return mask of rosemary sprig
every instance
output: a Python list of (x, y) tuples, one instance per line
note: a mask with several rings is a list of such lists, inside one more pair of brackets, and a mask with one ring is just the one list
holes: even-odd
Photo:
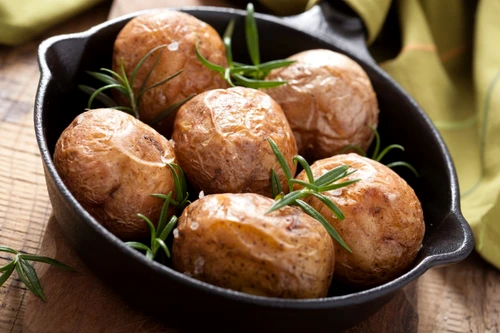
[[(141, 99), (144, 93), (151, 89), (158, 87), (164, 84), (178, 76), (183, 72), (183, 69), (149, 86), (145, 86), (160, 59), (164, 48), (169, 45), (163, 44), (152, 49), (142, 57), (134, 68), (130, 76), (127, 76), (124, 65), (123, 58), (120, 59), (120, 74), (114, 71), (106, 68), (100, 68), (102, 73), (98, 72), (86, 71), (86, 73), (105, 84), (105, 85), (97, 89), (84, 85), (77, 85), (80, 90), (90, 95), (87, 106), (88, 110), (92, 108), (92, 102), (96, 99), (102, 103), (107, 107), (112, 108), (126, 112), (139, 119), (139, 110)], [(152, 56), (157, 51), (159, 51), (154, 63), (142, 83), (138, 93), (135, 95), (133, 89), (137, 73), (147, 59)], [(156, 124), (171, 113), (178, 109), (183, 104), (195, 96), (195, 93), (172, 105), (161, 112), (158, 117), (154, 119), (151, 125)], [(114, 100), (103, 92), (110, 89), (116, 89), (127, 98), (130, 106), (120, 106)]]
[(232, 86), (242, 86), (256, 89), (261, 88), (271, 88), (286, 84), (288, 81), (268, 81), (264, 80), (271, 70), (278, 68), (285, 67), (295, 62), (292, 60), (276, 60), (263, 63), (260, 63), (259, 41), (257, 25), (254, 16), (254, 8), (252, 3), (249, 3), (246, 10), (245, 29), (247, 48), (253, 65), (247, 65), (233, 61), (231, 45), (235, 22), (234, 19), (230, 21), (223, 36), (223, 41), (225, 46), (228, 65), (226, 68), (212, 63), (205, 58), (201, 54), (199, 50), (199, 40), (196, 46), (196, 54), (201, 63), (213, 71), (220, 73), (227, 82)]
[(0, 287), (4, 284), (15, 270), (16, 270), (21, 281), (25, 284), (28, 289), (43, 300), (45, 301), (46, 297), (34, 268), (30, 261), (35, 261), (48, 264), (71, 271), (74, 271), (74, 269), (54, 259), (48, 257), (35, 255), (25, 254), (5, 246), (0, 246), (0, 252), (7, 252), (15, 255), (11, 262), (0, 268), (0, 273), (4, 273), (0, 277)]
[[(305, 171), (308, 181), (306, 182), (292, 177), (291, 172), (280, 150), (272, 139), (268, 137), (268, 141), (286, 177), (290, 192), (283, 196), (279, 179), (275, 171), (271, 169), (271, 182), (273, 195), (276, 201), (266, 213), (277, 210), (287, 205), (299, 206), (303, 211), (320, 222), (325, 228), (331, 237), (339, 243), (343, 248), (352, 253), (349, 247), (330, 223), (316, 210), (302, 199), (312, 195), (318, 199), (323, 203), (334, 213), (331, 215), (341, 221), (345, 218), (343, 214), (336, 204), (326, 196), (321, 193), (323, 192), (345, 187), (360, 180), (360, 178), (339, 183), (336, 182), (355, 172), (357, 170), (349, 170), (349, 166), (342, 165), (331, 170), (316, 179), (314, 179), (311, 169), (308, 163), (302, 156), (298, 155), (294, 156), (293, 160), (295, 164), (300, 163)], [(293, 191), (293, 184), (303, 185), (302, 189)]]
[[(394, 149), (398, 149), (402, 151), (405, 150), (403, 146), (398, 144), (392, 144), (386, 147), (380, 151), (381, 141), (380, 135), (376, 129), (369, 125), (367, 126), (374, 132), (375, 138), (375, 147), (371, 159), (380, 162), (383, 157), (390, 151)], [(415, 168), (410, 164), (406, 162), (402, 161), (396, 161), (398, 162), (393, 162), (386, 165), (387, 167), (392, 168), (398, 166), (403, 166), (409, 169), (413, 172), (416, 177), (419, 177), (419, 175)], [(366, 157), (367, 153), (360, 147), (356, 145), (348, 145), (343, 148), (344, 149), (340, 152), (343, 153), (350, 149), (355, 149), (359, 155)]]
[(152, 196), (164, 198), (164, 203), (160, 215), (159, 222), (156, 228), (149, 218), (140, 213), (136, 215), (142, 219), (147, 223), (150, 233), (150, 244), (149, 246), (143, 243), (133, 241), (124, 243), (127, 245), (137, 250), (145, 251), (146, 257), (149, 259), (154, 260), (159, 250), (162, 249), (167, 257), (170, 258), (170, 252), (165, 242), (167, 238), (177, 223), (178, 218), (174, 215), (168, 219), (167, 212), (172, 199), (172, 192), (165, 196), (156, 194)]
[(186, 205), (190, 203), (188, 199), (189, 194), (187, 190), (187, 185), (183, 171), (179, 165), (172, 163), (167, 163), (167, 165), (171, 170), (174, 180), (174, 184), (176, 196), (174, 200), (173, 193), (170, 191), (168, 195), (162, 194), (151, 194), (151, 196), (164, 199), (164, 203), (162, 207), (158, 224), (156, 228), (150, 219), (144, 215), (139, 213), (137, 216), (144, 220), (148, 226), (150, 234), (150, 244), (147, 245), (143, 243), (134, 241), (124, 243), (137, 250), (145, 251), (146, 257), (153, 261), (161, 248), (166, 256), (170, 258), (170, 252), (165, 242), (168, 237), (176, 225), (178, 220), (177, 216), (173, 215), (169, 217), (168, 214), (169, 205), (172, 204), (182, 211)]

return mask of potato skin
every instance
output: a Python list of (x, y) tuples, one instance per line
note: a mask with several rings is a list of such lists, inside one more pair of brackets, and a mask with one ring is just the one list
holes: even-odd
[(150, 194), (175, 192), (173, 177), (166, 163), (176, 161), (171, 143), (153, 129), (126, 113), (110, 109), (95, 109), (81, 114), (64, 130), (57, 142), (54, 155), (54, 164), (65, 184), (81, 205), (105, 227), (114, 234), (125, 241), (148, 236), (147, 224), (137, 216), (138, 212), (144, 214), (154, 222), (158, 222), (163, 200), (151, 197)]
[[(199, 48), (202, 55), (212, 62), (221, 66), (226, 66), (227, 62), (223, 43), (217, 32), (209, 25), (186, 13), (168, 10), (159, 10), (152, 13), (141, 15), (131, 20), (119, 33), (114, 44), (113, 65), (113, 70), (120, 73), (120, 59), (123, 58), (126, 72), (130, 75), (141, 58), (154, 48), (163, 44), (170, 46), (163, 48), (160, 60), (149, 78), (147, 86), (155, 83), (183, 69), (183, 73), (170, 81), (145, 93), (142, 97), (140, 104), (140, 119), (148, 124), (166, 108), (192, 94), (197, 94), (212, 89), (228, 87), (220, 74), (205, 67), (196, 57), (195, 48), (196, 43), (200, 41)], [(156, 51), (141, 67), (137, 74), (134, 84), (134, 93), (137, 94), (147, 74), (151, 69), (160, 51)], [(154, 126), (162, 134), (170, 138), (175, 113)], [(126, 103), (125, 98), (121, 96), (121, 102)]]
[(175, 232), (172, 255), (174, 269), (198, 279), (217, 286), (256, 295), (285, 298), (317, 298), (326, 296), (330, 285), (334, 267), (334, 250), (333, 241), (320, 223), (296, 208), (288, 206), (266, 215), (274, 200), (252, 193), (245, 194), (219, 194), (206, 196), (194, 202), (184, 210)]
[(310, 160), (315, 160), (325, 158), (341, 153), (343, 148), (348, 145), (357, 145), (366, 151), (372, 142), (374, 135), (368, 125), (376, 128), (378, 123), (378, 105), (375, 93), (368, 77), (364, 71), (356, 62), (344, 55), (328, 50), (319, 49), (301, 52), (288, 58), (297, 62), (287, 67), (273, 70), (266, 79), (271, 80), (287, 80), (288, 84), (265, 91), (280, 104), (284, 111), (294, 133), (300, 154)]
[[(317, 161), (311, 167), (315, 178), (336, 167), (345, 163), (358, 171), (344, 179), (361, 179), (360, 181), (346, 187), (323, 193), (339, 206), (346, 218), (342, 222), (334, 218), (326, 206), (314, 197), (309, 197), (305, 200), (315, 208), (331, 223), (354, 253), (350, 254), (340, 246), (335, 246), (336, 252), (335, 279), (359, 287), (367, 287), (382, 284), (403, 274), (415, 258), (421, 246), (425, 230), (424, 220), (421, 205), (413, 190), (401, 177), (384, 165), (373, 160), (355, 154), (341, 155)], [(297, 178), (306, 181), (306, 176), (303, 171)]]
[(251, 192), (271, 196), (270, 169), (274, 169), (280, 178), (283, 188), (287, 190), (286, 179), (266, 138), (272, 138), (280, 149), (293, 174), (295, 174), (296, 168), (292, 161), (297, 149), (293, 134), (280, 106), (265, 93), (250, 88), (236, 87), (224, 90), (220, 89), (206, 92), (197, 96), (181, 107), (175, 120), (173, 138), (176, 156), (190, 183), (198, 190), (203, 190), (206, 194)]

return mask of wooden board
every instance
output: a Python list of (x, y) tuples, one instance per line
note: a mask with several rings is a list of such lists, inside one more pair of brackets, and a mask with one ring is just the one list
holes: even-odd
[[(91, 275), (67, 246), (60, 235), (54, 220), (49, 218), (51, 210), (47, 195), (41, 162), (33, 132), (32, 114), (34, 97), (39, 76), (36, 55), (39, 39), (14, 49), (0, 46), (0, 244), (32, 253), (41, 253), (56, 257), (78, 268), (78, 273), (69, 273), (42, 265), (36, 266), (48, 299), (45, 303), (36, 298), (26, 290), (15, 274), (0, 290), (0, 332), (78, 332), (127, 332), (131, 331), (174, 332), (133, 309), (105, 287)], [(500, 273), (474, 254), (463, 263), (445, 268), (432, 269), (419, 279), (417, 285), (409, 286), (381, 311), (350, 332), (413, 332), (418, 327), (418, 332), (499, 332), (500, 298)], [(80, 31), (105, 20), (110, 6), (104, 4), (45, 34), (45, 38), (54, 34)], [(136, 10), (173, 5), (194, 4), (197, 0), (116, 0), (109, 14), (114, 17)], [(0, 266), (10, 257), (0, 252)], [(245, 6), (245, 1), (232, 1), (231, 5)]]

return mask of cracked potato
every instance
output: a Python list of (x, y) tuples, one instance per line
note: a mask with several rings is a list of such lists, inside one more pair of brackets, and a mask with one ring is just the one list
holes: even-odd
[(151, 197), (152, 193), (176, 193), (172, 174), (166, 163), (175, 162), (175, 155), (170, 142), (153, 129), (126, 113), (111, 109), (95, 109), (80, 114), (64, 131), (57, 142), (54, 155), (54, 163), (64, 183), (82, 206), (100, 223), (115, 235), (124, 240), (135, 240), (148, 235), (147, 224), (136, 215), (141, 212), (153, 221), (158, 220), (163, 203), (162, 199)]

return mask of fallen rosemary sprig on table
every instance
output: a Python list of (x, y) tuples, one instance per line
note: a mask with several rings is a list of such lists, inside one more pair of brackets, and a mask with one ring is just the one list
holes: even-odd
[[(381, 140), (380, 135), (377, 130), (373, 127), (368, 125), (369, 128), (374, 132), (375, 138), (375, 147), (371, 159), (376, 160), (374, 161), (380, 162), (383, 157), (392, 149), (399, 149), (403, 152), (405, 150), (403, 146), (398, 144), (392, 144), (386, 147), (381, 151), (380, 150)], [(419, 177), (419, 175), (415, 168), (410, 164), (406, 162), (402, 161), (396, 161), (386, 165), (387, 167), (392, 168), (398, 166), (403, 166), (409, 169), (413, 172), (416, 177)], [(352, 149), (356, 150), (360, 155), (366, 157), (367, 153), (360, 147), (356, 145), (349, 145), (343, 148), (342, 153), (346, 152), (347, 150)]]
[(160, 215), (158, 224), (156, 228), (150, 219), (144, 215), (139, 213), (137, 216), (144, 220), (148, 226), (150, 234), (150, 244), (147, 245), (143, 243), (134, 241), (124, 243), (137, 250), (144, 251), (148, 259), (154, 260), (161, 248), (168, 258), (170, 258), (171, 254), (165, 242), (177, 223), (178, 217), (174, 215), (168, 217), (169, 204), (174, 204), (181, 212), (188, 203), (189, 205), (187, 186), (183, 171), (179, 165), (172, 163), (166, 163), (173, 175), (176, 194), (175, 200), (173, 197), (173, 193), (171, 191), (168, 195), (162, 194), (152, 194), (152, 196), (159, 198), (164, 199), (164, 203)]
[(0, 268), (0, 273), (4, 273), (0, 277), (0, 286), (2, 286), (12, 274), (14, 270), (16, 270), (21, 281), (25, 284), (28, 289), (43, 300), (45, 301), (46, 297), (34, 268), (30, 261), (35, 261), (44, 263), (68, 270), (73, 271), (74, 269), (54, 259), (48, 257), (35, 255), (25, 254), (5, 246), (0, 246), (0, 252), (7, 252), (15, 255), (11, 262)]
[[(277, 200), (266, 213), (270, 213), (287, 205), (298, 206), (306, 213), (320, 222), (325, 228), (331, 237), (339, 243), (343, 248), (352, 254), (351, 250), (331, 224), (316, 210), (302, 199), (312, 195), (318, 199), (323, 203), (333, 212), (333, 216), (341, 221), (345, 218), (343, 214), (336, 204), (326, 196), (321, 193), (344, 187), (359, 181), (361, 179), (356, 179), (338, 183), (336, 182), (354, 173), (356, 170), (349, 171), (349, 166), (344, 165), (334, 168), (316, 179), (314, 178), (308, 162), (300, 155), (295, 155), (293, 159), (295, 164), (300, 163), (304, 169), (308, 180), (307, 182), (294, 178), (281, 152), (278, 147), (272, 139), (268, 137), (268, 141), (285, 175), (289, 189), (289, 193), (284, 195), (279, 179), (274, 169), (271, 170), (271, 182), (273, 195)], [(292, 190), (295, 183), (304, 187), (299, 190)]]
[(264, 80), (271, 70), (278, 68), (285, 67), (295, 62), (292, 60), (278, 60), (261, 63), (260, 56), (258, 30), (254, 16), (254, 9), (253, 4), (249, 3), (246, 10), (247, 11), (245, 23), (246, 42), (249, 54), (253, 65), (247, 65), (233, 61), (231, 45), (235, 21), (231, 20), (227, 27), (223, 36), (223, 41), (225, 46), (228, 64), (227, 68), (212, 63), (202, 56), (198, 48), (199, 42), (196, 45), (196, 54), (201, 63), (213, 71), (220, 73), (227, 82), (232, 86), (241, 86), (258, 89), (259, 88), (271, 88), (286, 84), (288, 81), (268, 81)]
[[(101, 72), (97, 72), (87, 71), (86, 73), (105, 84), (105, 85), (97, 89), (84, 85), (77, 85), (80, 90), (90, 95), (88, 102), (87, 108), (91, 110), (93, 101), (96, 99), (102, 103), (107, 107), (112, 108), (126, 112), (139, 119), (139, 108), (142, 95), (149, 90), (160, 86), (180, 75), (183, 71), (183, 69), (149, 86), (145, 86), (148, 80), (159, 61), (163, 52), (163, 48), (169, 45), (163, 44), (154, 48), (141, 58), (133, 70), (130, 76), (127, 76), (124, 66), (123, 58), (120, 59), (120, 68), (121, 74), (106, 68), (100, 68)], [(159, 50), (159, 52), (152, 67), (147, 74), (136, 96), (133, 89), (137, 73), (146, 60)], [(154, 125), (184, 104), (194, 96), (194, 93), (184, 99), (168, 107), (164, 110), (152, 121), (150, 125)], [(110, 89), (116, 89), (127, 98), (130, 106), (120, 106), (110, 97), (103, 92)]]

